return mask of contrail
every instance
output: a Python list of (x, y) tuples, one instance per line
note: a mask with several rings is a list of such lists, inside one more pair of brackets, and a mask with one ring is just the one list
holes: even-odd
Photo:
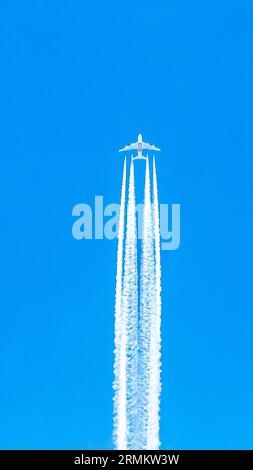
[[(115, 310), (114, 408), (114, 444), (117, 449), (152, 450), (159, 449), (159, 420), (161, 385), (161, 273), (160, 250), (159, 207), (155, 158), (153, 158), (153, 205), (151, 201), (151, 195), (149, 161), (146, 156), (146, 164), (141, 252), (140, 279), (138, 279), (137, 238), (134, 164), (132, 159), (130, 167), (130, 175), (128, 189), (128, 200), (126, 212), (126, 159), (124, 163), (119, 220), (118, 237), (117, 268)], [(140, 302), (138, 298), (138, 288), (140, 284)]]
[(156, 170), (155, 157), (153, 157), (153, 221), (154, 229), (155, 251), (155, 291), (154, 306), (151, 315), (151, 321), (150, 362), (149, 391), (148, 418), (147, 449), (159, 449), (159, 413), (160, 405), (161, 383), (160, 374), (161, 376), (161, 274), (160, 251), (160, 239), (159, 216), (158, 192)]
[(115, 447), (118, 449), (126, 449), (126, 367), (126, 339), (122, 321), (122, 294), (123, 272), (123, 256), (124, 236), (125, 214), (126, 173), (126, 159), (125, 157), (123, 172), (120, 211), (119, 217), (118, 238), (117, 265), (116, 284), (115, 307), (115, 338), (114, 361), (114, 432), (113, 434)]
[(145, 189), (144, 200), (143, 225), (142, 242), (141, 265), (140, 294), (140, 308), (139, 331), (139, 368), (138, 372), (139, 378), (139, 429), (140, 441), (138, 449), (148, 449), (147, 445), (149, 422), (149, 411), (151, 398), (150, 391), (150, 382), (152, 369), (151, 362), (154, 359), (150, 356), (151, 352), (151, 338), (153, 321), (155, 298), (155, 286), (156, 288), (155, 273), (154, 246), (153, 233), (153, 224), (151, 200), (150, 189), (150, 183), (149, 162), (147, 157), (146, 162)]
[(124, 266), (123, 293), (122, 313), (123, 313), (122, 323), (124, 332), (122, 336), (126, 345), (126, 405), (127, 427), (126, 444), (128, 449), (136, 449), (136, 427), (138, 419), (137, 397), (138, 389), (138, 295), (138, 279), (137, 256), (136, 210), (135, 197), (134, 167), (133, 159), (130, 168), (129, 191), (128, 196), (127, 219), (126, 236)]

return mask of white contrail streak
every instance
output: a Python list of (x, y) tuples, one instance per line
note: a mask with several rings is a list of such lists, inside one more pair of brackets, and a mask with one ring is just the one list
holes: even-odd
[(124, 332), (124, 336), (126, 343), (126, 402), (127, 424), (127, 449), (136, 449), (136, 430), (138, 410), (137, 404), (138, 382), (138, 289), (137, 247), (136, 218), (135, 190), (134, 173), (134, 164), (131, 160), (128, 200), (126, 236), (124, 266), (123, 293), (123, 300), (122, 307), (123, 317), (122, 321)]
[(160, 251), (159, 211), (158, 192), (156, 170), (155, 159), (153, 156), (153, 221), (154, 229), (155, 251), (155, 291), (154, 307), (151, 316), (151, 331), (150, 354), (151, 359), (150, 364), (149, 389), (148, 420), (147, 445), (146, 449), (159, 449), (159, 415), (160, 405), (161, 383), (160, 374), (161, 376), (161, 274)]
[(127, 212), (126, 207), (126, 161), (125, 159), (123, 172), (118, 234), (117, 273), (116, 285), (115, 316), (114, 405), (114, 444), (117, 449), (152, 450), (159, 449), (159, 420), (161, 385), (161, 273), (160, 250), (159, 207), (155, 158), (153, 158), (153, 206), (151, 202), (151, 196), (149, 162), (147, 157), (146, 164), (141, 251), (140, 280), (140, 302), (138, 306), (138, 271), (137, 248), (136, 211), (134, 169), (133, 159), (131, 162), (128, 195)]
[(126, 449), (126, 383), (126, 340), (125, 333), (123, 329), (122, 314), (122, 295), (123, 273), (123, 258), (124, 236), (125, 214), (126, 173), (126, 158), (124, 162), (122, 183), (120, 213), (119, 215), (118, 238), (117, 265), (116, 284), (115, 307), (115, 338), (114, 361), (114, 434), (114, 444), (117, 449)]
[(151, 350), (151, 339), (155, 298), (155, 289), (156, 285), (155, 280), (154, 243), (153, 236), (153, 222), (151, 201), (150, 188), (150, 183), (149, 162), (147, 157), (146, 164), (145, 189), (144, 200), (143, 223), (142, 243), (141, 266), (140, 295), (140, 309), (139, 332), (139, 423), (139, 429), (140, 443), (138, 448), (143, 449), (148, 449), (147, 444), (149, 420), (149, 411), (151, 398), (150, 394), (151, 362), (154, 359), (150, 356)]

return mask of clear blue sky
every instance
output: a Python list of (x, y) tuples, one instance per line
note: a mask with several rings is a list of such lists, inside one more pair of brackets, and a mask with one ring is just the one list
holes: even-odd
[(176, 252), (163, 252), (163, 385), (161, 419), (162, 448), (208, 449), (252, 448), (253, 391), (252, 213), (252, 107), (253, 103), (252, 28), (253, 7), (251, 1), (241, 0), (177, 0), (108, 2), (11, 0), (0, 4), (1, 171), (0, 176), (1, 224), (0, 448), (37, 449), (112, 448), (112, 391), (113, 335), (116, 241), (77, 241), (72, 238), (72, 207), (79, 202), (93, 203), (95, 195), (104, 195), (105, 203), (119, 202), (122, 158), (116, 149), (134, 140), (140, 131), (144, 138), (162, 148), (157, 167), (161, 202), (182, 204), (181, 248)]

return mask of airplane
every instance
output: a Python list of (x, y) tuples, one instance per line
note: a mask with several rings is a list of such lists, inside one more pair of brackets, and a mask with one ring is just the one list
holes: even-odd
[(125, 146), (125, 147), (119, 150), (119, 152), (134, 150), (137, 150), (138, 153), (137, 156), (133, 157), (133, 160), (138, 159), (142, 159), (146, 160), (147, 158), (147, 156), (145, 156), (142, 154), (142, 150), (147, 150), (160, 151), (160, 149), (148, 143), (143, 142), (142, 138), (142, 134), (139, 134), (138, 137), (138, 141), (129, 145), (130, 146)]

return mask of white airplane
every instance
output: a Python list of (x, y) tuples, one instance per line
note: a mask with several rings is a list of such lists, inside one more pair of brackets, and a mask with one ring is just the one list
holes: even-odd
[(138, 153), (137, 156), (133, 157), (133, 160), (138, 159), (142, 159), (146, 160), (147, 157), (142, 154), (142, 150), (147, 150), (160, 151), (160, 149), (148, 143), (143, 142), (142, 138), (142, 134), (139, 134), (138, 137), (138, 141), (129, 145), (130, 146), (125, 146), (125, 147), (119, 150), (119, 152), (134, 150), (137, 150)]

